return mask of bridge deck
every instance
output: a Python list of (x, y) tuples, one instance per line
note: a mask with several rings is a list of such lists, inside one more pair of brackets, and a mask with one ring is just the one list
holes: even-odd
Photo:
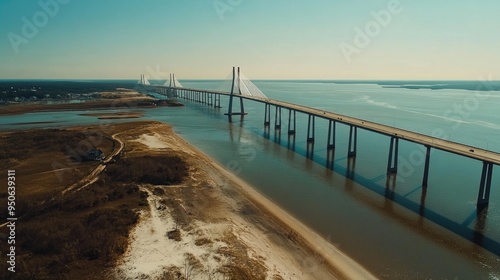
[[(500, 166), (500, 154), (498, 153), (459, 143), (422, 134), (381, 124), (343, 115), (292, 103), (270, 99), (266, 99), (248, 96), (241, 96), (242, 98), (285, 108), (312, 115), (316, 117), (332, 120), (344, 124), (357, 127), (385, 135), (402, 139), (459, 155), (482, 161), (490, 162)], [(184, 88), (177, 88), (183, 90), (188, 90), (198, 92), (205, 92), (224, 95), (230, 95), (229, 92), (216, 91)]]

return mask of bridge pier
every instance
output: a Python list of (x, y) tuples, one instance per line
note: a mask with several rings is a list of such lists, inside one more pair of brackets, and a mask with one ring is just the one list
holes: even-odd
[(395, 137), (391, 137), (388, 162), (387, 169), (387, 174), (393, 174), (397, 173), (398, 163), (398, 154), (399, 138)]
[(280, 106), (276, 106), (275, 111), (275, 130), (280, 129), (281, 129), (281, 108)]
[(220, 94), (215, 94), (214, 108), (221, 108), (220, 98)]
[(288, 134), (287, 144), (287, 148), (293, 151), (295, 151), (295, 149), (296, 135), (294, 134)]
[(265, 113), (264, 124), (265, 126), (269, 126), (270, 124), (270, 114), (271, 114), (270, 112), (271, 108), (270, 110), (271, 105), (269, 103), (265, 103)]
[(354, 180), (355, 171), (356, 163), (356, 157), (348, 157), (347, 162), (347, 164), (346, 177), (352, 180)]
[(335, 154), (335, 150), (333, 149), (327, 149), (326, 158), (326, 167), (329, 169), (333, 170), (334, 164)]
[(480, 186), (477, 203), (477, 208), (481, 210), (488, 206), (489, 202), (491, 183), (492, 179), (493, 167), (493, 163), (484, 161), (483, 164)]
[(427, 145), (426, 146), (426, 153), (424, 169), (423, 180), (422, 184), (423, 188), (426, 188), (428, 185), (429, 170), (430, 164), (430, 157), (431, 147)]
[(306, 148), (306, 157), (312, 160), (314, 159), (314, 141), (310, 142), (308, 142)]
[(309, 143), (313, 143), (315, 139), (314, 140), (315, 134), (315, 119), (314, 115), (309, 114), (308, 119), (307, 137), (307, 142)]
[(207, 105), (212, 106), (213, 104), (213, 94), (211, 93), (207, 93)]
[[(296, 111), (291, 109), (289, 109), (288, 124), (288, 135), (294, 135), (296, 130)], [(293, 112), (293, 123), (292, 122), (292, 110)], [(293, 125), (292, 127), (292, 123)]]
[(327, 149), (330, 150), (335, 149), (336, 128), (336, 122), (332, 120), (329, 120), (328, 134), (327, 145)]
[(335, 148), (336, 128), (336, 122), (332, 120), (329, 120), (328, 131), (327, 147), (326, 162), (326, 167), (332, 170), (333, 170), (335, 154)]
[(349, 140), (348, 149), (348, 157), (354, 157), (356, 156), (357, 148), (357, 127), (353, 126), (350, 126)]

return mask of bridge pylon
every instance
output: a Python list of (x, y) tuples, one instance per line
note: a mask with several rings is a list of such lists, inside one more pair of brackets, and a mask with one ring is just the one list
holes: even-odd
[[(233, 66), (233, 72), (232, 76), (233, 76), (231, 89), (231, 93), (229, 99), (229, 101), (228, 112), (224, 114), (229, 116), (228, 117), (230, 122), (232, 120), (232, 115), (239, 115), (243, 117), (243, 116), (247, 114), (244, 110), (244, 106), (243, 101), (241, 89), (241, 84), (240, 67), (237, 67), (237, 71), (235, 66), (234, 68)], [(236, 94), (238, 96), (240, 100), (240, 112), (233, 112), (233, 100)], [(235, 94), (235, 85), (237, 87), (237, 91)]]
[(146, 77), (146, 75), (142, 74), (141, 75), (140, 80), (138, 82), (139, 85), (150, 85), (150, 83)]

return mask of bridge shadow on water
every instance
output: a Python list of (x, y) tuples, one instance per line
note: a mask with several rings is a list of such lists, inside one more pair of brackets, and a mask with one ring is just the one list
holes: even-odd
[[(301, 156), (308, 158), (304, 165), (309, 165), (313, 162), (322, 166), (327, 170), (333, 173), (343, 176), (348, 179), (344, 191), (359, 200), (367, 201), (357, 197), (356, 193), (352, 191), (356, 185), (348, 182), (353, 182), (387, 199), (383, 207), (384, 213), (394, 216), (399, 216), (391, 206), (395, 203), (420, 216), (421, 219), (425, 219), (445, 228), (450, 231), (468, 240), (494, 254), (500, 257), (500, 243), (484, 234), (487, 222), (488, 207), (477, 209), (471, 212), (467, 219), (461, 223), (453, 220), (430, 209), (425, 206), (427, 193), (427, 187), (422, 185), (416, 186), (409, 192), (405, 194), (400, 194), (396, 192), (397, 186), (396, 174), (381, 174), (373, 178), (368, 178), (364, 176), (360, 172), (356, 172), (356, 157), (346, 157), (335, 158), (335, 149), (326, 148), (315, 152), (314, 147), (314, 143), (305, 143), (305, 147), (297, 146), (294, 135), (288, 135), (287, 140), (281, 140), (281, 137), (276, 135), (272, 138), (270, 134), (270, 130), (269, 126), (265, 126), (263, 132), (258, 130), (252, 130), (252, 133), (260, 135), (280, 146), (290, 150)], [(408, 198), (413, 194), (420, 191), (421, 193), (420, 202), (416, 202)], [(370, 206), (375, 208), (380, 209), (379, 205), (372, 201)], [(317, 153), (322, 152), (327, 156), (322, 156)], [(379, 184), (384, 179), (386, 184)], [(468, 227), (473, 223), (475, 223), (473, 228)], [(340, 163), (347, 163), (344, 165)]]

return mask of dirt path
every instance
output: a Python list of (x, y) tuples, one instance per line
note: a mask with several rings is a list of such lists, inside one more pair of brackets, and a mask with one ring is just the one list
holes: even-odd
[(73, 190), (78, 191), (92, 184), (97, 181), (100, 173), (106, 168), (106, 164), (110, 162), (117, 155), (122, 151), (124, 147), (124, 142), (117, 137), (120, 134), (126, 133), (121, 131), (120, 133), (116, 133), (112, 135), (112, 139), (119, 143), (118, 147), (114, 149), (112, 153), (104, 160), (89, 174), (76, 183), (75, 183), (69, 187), (62, 191), (62, 195), (64, 195), (68, 192)]

